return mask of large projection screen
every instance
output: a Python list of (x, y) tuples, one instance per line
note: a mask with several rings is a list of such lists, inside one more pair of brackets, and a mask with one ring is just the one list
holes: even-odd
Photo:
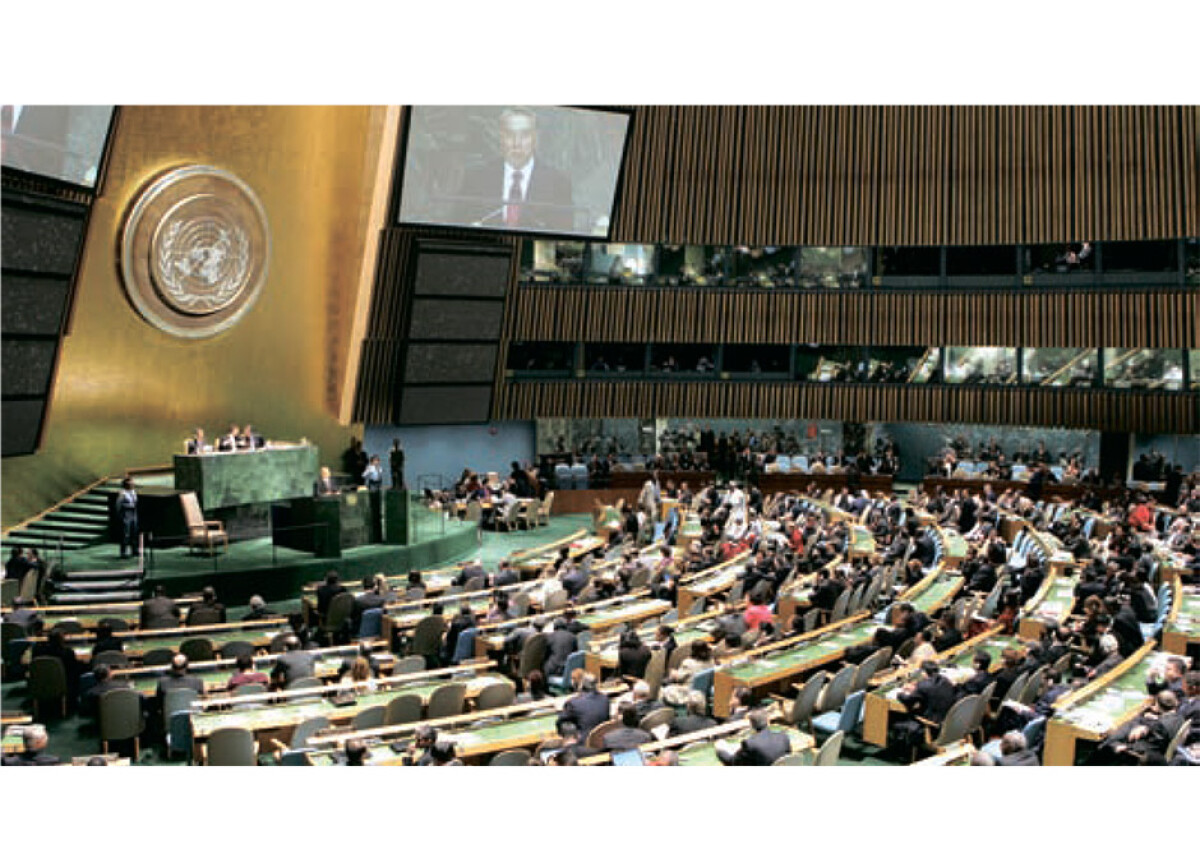
[(95, 187), (114, 110), (114, 106), (4, 105), (0, 117), (0, 145), (2, 166), (89, 188)]
[(400, 224), (467, 227), (514, 232), (608, 239), (630, 118), (626, 113), (569, 107), (469, 106), (413, 106), (411, 110), (404, 150), (399, 217)]

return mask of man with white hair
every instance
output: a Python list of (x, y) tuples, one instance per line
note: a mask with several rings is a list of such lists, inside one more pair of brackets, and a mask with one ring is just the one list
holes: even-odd
[(45, 750), (48, 744), (48, 736), (44, 726), (40, 725), (27, 725), (21, 731), (23, 749), (18, 755), (3, 757), (3, 766), (44, 766), (59, 765), (59, 757), (47, 754)]
[(1013, 730), (1007, 733), (1002, 737), (1000, 745), (1001, 756), (995, 763), (999, 766), (1041, 766), (1037, 754), (1027, 748), (1027, 742), (1022, 732)]

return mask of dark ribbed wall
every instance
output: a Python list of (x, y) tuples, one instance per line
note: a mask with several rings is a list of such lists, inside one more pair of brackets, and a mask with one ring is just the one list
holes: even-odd
[(780, 107), (638, 106), (613, 241), (781, 245), (964, 245), (1169, 238), (1200, 233), (1198, 173), (1200, 109), (1193, 106), (988, 107), (818, 106)]
[(802, 343), (870, 345), (1200, 348), (1200, 292), (1183, 290), (1150, 291), (1136, 290), (1065, 292), (823, 292), (711, 291), (523, 285), (516, 287), (509, 300), (508, 335), (513, 340), (609, 342), (684, 342), (778, 344)]
[[(1025, 244), (1182, 238), (1200, 233), (1200, 107), (840, 107), (638, 106), (611, 240), (640, 243), (865, 246)], [(506, 309), (501, 358), (512, 341), (807, 343), (825, 344), (1200, 348), (1200, 294), (1186, 290), (905, 292), (891, 291), (797, 292), (663, 290), (512, 285)], [(1123, 392), (1014, 388), (571, 382), (519, 383), (504, 381), (501, 361), (493, 410), (495, 418), (669, 416), (802, 416), (863, 421), (955, 421), (1031, 423), (1123, 430), (1190, 432), (1200, 425), (1195, 394), (1140, 395)], [(386, 421), (397, 379), (389, 302), (407, 258), (397, 230), (385, 233), (355, 418), (370, 423)]]
[(499, 419), (533, 419), (545, 417), (723, 417), (802, 418), (858, 421), (981, 422), (1000, 424), (1053, 426), (1116, 431), (1184, 433), (1200, 433), (1200, 408), (1195, 393), (1135, 393), (1120, 391), (991, 387), (850, 385), (779, 383), (623, 382), (542, 381), (510, 383), (497, 401)]

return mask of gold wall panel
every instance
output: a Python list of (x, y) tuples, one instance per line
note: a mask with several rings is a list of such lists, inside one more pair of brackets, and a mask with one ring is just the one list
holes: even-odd
[[(339, 423), (356, 312), (365, 293), (360, 284), (368, 240), (377, 238), (378, 226), (370, 214), (379, 157), (394, 153), (384, 149), (386, 107), (277, 107), (124, 107), (113, 144), (103, 193), (94, 204), (76, 292), (70, 335), (64, 339), (41, 451), (34, 456), (6, 459), (3, 465), (3, 522), (6, 527), (54, 503), (87, 482), (128, 468), (168, 464), (193, 426), (223, 432), (230, 422), (253, 424), (267, 438), (307, 439), (320, 445), (323, 459), (338, 462), (352, 432)], [(117, 247), (124, 214), (140, 187), (163, 170), (198, 162), (229, 170), (251, 185), (266, 209), (273, 239), (267, 283), (257, 304), (230, 330), (212, 339), (189, 341), (169, 337), (143, 321), (125, 299), (117, 273)]]

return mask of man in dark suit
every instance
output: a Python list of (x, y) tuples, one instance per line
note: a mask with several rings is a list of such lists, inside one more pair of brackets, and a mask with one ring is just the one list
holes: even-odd
[(670, 736), (678, 736), (706, 729), (717, 725), (716, 720), (707, 715), (707, 699), (704, 693), (693, 689), (688, 693), (686, 705), (687, 709), (686, 715), (675, 719), (670, 723)]
[(921, 680), (902, 689), (897, 697), (914, 719), (895, 723), (896, 734), (903, 736), (905, 743), (913, 748), (919, 746), (924, 738), (924, 725), (916, 719), (923, 719), (939, 726), (955, 702), (957, 697), (953, 684), (942, 674), (936, 662), (926, 661), (921, 668)]
[(130, 684), (129, 679), (115, 679), (111, 677), (110, 668), (105, 664), (97, 664), (92, 671), (96, 684), (81, 695), (79, 713), (84, 716), (96, 716), (100, 699), (104, 694), (113, 690), (129, 688)]
[(198, 619), (208, 620), (215, 616), (216, 623), (226, 623), (226, 613), (224, 605), (217, 601), (214, 588), (209, 586), (203, 588), (201, 601), (189, 607), (186, 623), (187, 627), (198, 623)]
[(4, 615), (4, 622), (17, 625), (24, 629), (25, 634), (29, 635), (34, 633), (42, 621), (40, 614), (33, 607), (33, 601), (19, 597), (13, 600), (13, 609), (8, 613)]
[(272, 680), (286, 686), (300, 679), (314, 676), (315, 664), (312, 655), (302, 649), (299, 638), (294, 635), (289, 635), (285, 642), (285, 652), (279, 655), (272, 673)]
[(475, 577), (485, 577), (486, 574), (481, 564), (477, 561), (470, 561), (464, 563), (458, 575), (451, 582), (456, 586), (463, 586), (470, 580)]
[(569, 629), (565, 621), (558, 619), (555, 623), (554, 630), (546, 636), (546, 654), (543, 666), (543, 672), (548, 677), (562, 675), (569, 655), (577, 649), (577, 638)]
[(493, 579), (493, 586), (498, 588), (515, 584), (520, 582), (520, 575), (507, 560), (502, 560), (499, 565), (498, 570)]
[(124, 559), (136, 553), (138, 534), (138, 498), (132, 478), (126, 477), (122, 483), (122, 489), (117, 495), (115, 505), (116, 512), (121, 525), (120, 557)]
[(159, 727), (163, 727), (163, 713), (166, 693), (172, 690), (184, 688), (192, 690), (200, 697), (204, 692), (204, 684), (199, 677), (189, 674), (189, 661), (185, 655), (178, 654), (173, 658), (170, 668), (166, 674), (159, 678), (157, 685), (153, 713), (157, 720)]
[(603, 738), (604, 750), (612, 752), (617, 752), (635, 749), (639, 746), (653, 741), (653, 737), (650, 733), (639, 728), (640, 721), (636, 705), (628, 704), (621, 708), (621, 726), (616, 729), (605, 734)]
[(466, 222), (496, 228), (536, 229), (565, 232), (573, 229), (572, 187), (568, 175), (537, 159), (537, 118), (527, 109), (513, 108), (504, 110), (499, 119), (501, 159), (488, 161), (479, 166), (467, 169), (457, 193), (459, 197), (458, 217)]
[(769, 766), (781, 757), (791, 752), (791, 741), (786, 733), (768, 729), (768, 715), (762, 710), (754, 710), (749, 713), (749, 721), (753, 733), (743, 741), (740, 747), (733, 754), (719, 747), (716, 752), (723, 764), (734, 766)]
[(363, 579), (363, 592), (356, 597), (353, 605), (351, 617), (351, 634), (358, 634), (364, 612), (372, 609), (385, 607), (385, 598), (381, 593), (375, 577), (368, 577)]
[(596, 677), (590, 674), (585, 674), (580, 681), (580, 693), (566, 701), (559, 715), (559, 721), (570, 721), (579, 729), (580, 738), (585, 740), (593, 728), (610, 718), (610, 707), (608, 697), (597, 690)]
[(178, 627), (180, 618), (180, 611), (174, 600), (167, 597), (165, 589), (162, 585), (157, 585), (153, 597), (143, 602), (140, 609), (140, 630), (164, 629)]
[(317, 612), (322, 621), (325, 617), (331, 601), (336, 595), (346, 591), (345, 587), (341, 584), (339, 574), (331, 569), (326, 575), (324, 584), (318, 588), (316, 593), (317, 601)]

